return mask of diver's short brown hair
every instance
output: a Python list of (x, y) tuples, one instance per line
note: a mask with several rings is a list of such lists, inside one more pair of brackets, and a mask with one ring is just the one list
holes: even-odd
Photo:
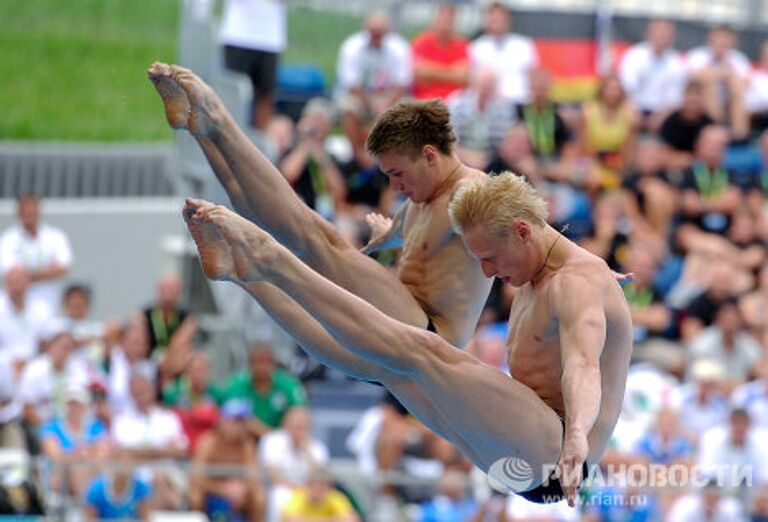
[(378, 118), (369, 134), (366, 145), (369, 152), (375, 156), (392, 150), (413, 156), (419, 153), (423, 146), (431, 145), (438, 149), (442, 154), (448, 155), (452, 154), (457, 138), (450, 121), (450, 115), (447, 107), (439, 100), (417, 101), (400, 102), (386, 111)]

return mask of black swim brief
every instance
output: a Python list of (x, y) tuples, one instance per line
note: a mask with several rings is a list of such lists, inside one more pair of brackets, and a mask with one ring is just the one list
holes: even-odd
[[(531, 502), (543, 504), (548, 503), (555, 503), (567, 498), (562, 488), (560, 480), (554, 476), (554, 471), (541, 485), (533, 489), (524, 492), (516, 493), (520, 496)], [(582, 467), (582, 484), (589, 474), (589, 465), (585, 462)], [(563, 438), (565, 433), (565, 423), (564, 419), (560, 418), (563, 428)]]
[(433, 333), (437, 333), (436, 328), (431, 318), (428, 318), (428, 324), (426, 328), (426, 330)]

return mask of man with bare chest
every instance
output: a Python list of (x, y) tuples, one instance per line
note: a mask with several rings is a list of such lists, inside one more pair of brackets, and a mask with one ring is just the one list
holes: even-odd
[[(615, 277), (605, 262), (566, 239), (546, 223), (546, 203), (522, 177), (507, 173), (496, 177), (479, 177), (461, 185), (448, 206), (451, 223), (487, 277), (497, 277), (519, 289), (511, 312), (509, 338), (510, 376), (453, 347), (438, 335), (397, 321), (308, 267), (266, 232), (226, 208), (189, 199), (183, 213), (199, 250), (205, 275), (243, 285), (270, 284), (287, 293), (329, 333), (342, 350), (328, 351), (325, 346), (302, 345), (309, 353), (346, 372), (381, 382), (424, 424), (456, 445), (474, 464), (530, 500), (550, 503), (566, 497), (572, 506), (588, 465), (597, 463), (605, 449), (621, 408), (632, 345), (632, 325), (629, 309)], [(510, 470), (517, 471), (524, 463), (527, 482), (511, 481)]]
[[(230, 399), (222, 405), (220, 416), (217, 426), (203, 435), (196, 446), (192, 459), (190, 490), (189, 494), (191, 506), (197, 510), (205, 512), (213, 519), (224, 519), (228, 520), (238, 517), (253, 521), (263, 520), (266, 500), (264, 486), (260, 483), (256, 447), (247, 429), (246, 422), (251, 413), (251, 404), (239, 399)], [(245, 465), (247, 471), (247, 476), (222, 476), (222, 471), (229, 472), (225, 467), (235, 467), (239, 469)]]
[[(438, 101), (400, 104), (383, 113), (371, 130), (367, 145), (395, 190), (402, 192), (409, 200), (402, 210), (403, 251), (396, 276), (346, 242), (332, 225), (302, 202), (282, 175), (245, 136), (213, 91), (189, 70), (157, 63), (148, 70), (149, 77), (162, 97), (168, 122), (173, 128), (185, 128), (194, 136), (239, 213), (268, 232), (316, 271), (399, 321), (436, 332), (452, 344), (462, 347), (470, 340), (490, 289), (490, 284), (449, 223), (447, 208), (452, 195), (462, 182), (486, 175), (462, 164), (454, 152), (456, 137), (450, 124), (448, 109)], [(297, 337), (297, 342), (336, 343), (313, 318), (274, 285), (255, 283), (245, 287), (282, 327), (301, 322), (302, 330)], [(379, 239), (390, 239), (400, 229), (396, 226)]]

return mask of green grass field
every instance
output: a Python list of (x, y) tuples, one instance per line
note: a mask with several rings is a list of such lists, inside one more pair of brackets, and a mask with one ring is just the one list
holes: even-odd
[[(146, 79), (145, 70), (153, 60), (175, 61), (178, 55), (179, 0), (1, 0), (0, 8), (0, 140), (158, 141), (170, 139), (172, 135), (164, 121), (157, 96)], [(332, 86), (337, 49), (344, 37), (360, 28), (360, 19), (309, 11), (303, 8), (292, 8), (289, 19), (289, 49), (284, 57), (285, 62), (310, 62), (320, 65)]]

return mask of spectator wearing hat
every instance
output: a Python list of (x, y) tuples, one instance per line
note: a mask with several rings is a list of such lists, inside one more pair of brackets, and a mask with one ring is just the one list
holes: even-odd
[(692, 440), (697, 441), (700, 435), (710, 429), (723, 424), (727, 421), (730, 409), (727, 396), (723, 393), (725, 373), (724, 369), (717, 361), (707, 358), (700, 358), (691, 365), (690, 379), (677, 388), (673, 397), (673, 403), (678, 413), (680, 424), (683, 430)]
[[(251, 405), (241, 399), (230, 399), (222, 405), (219, 419), (215, 428), (202, 435), (192, 458), (193, 472), (190, 490), (190, 502), (193, 508), (205, 512), (212, 520), (243, 521), (259, 521), (263, 519), (265, 504), (265, 491), (260, 479), (257, 449), (252, 438), (248, 435), (247, 421), (251, 416)], [(239, 469), (228, 471), (226, 477), (211, 473), (217, 466), (233, 466)]]
[(54, 490), (61, 491), (66, 484), (68, 493), (78, 497), (83, 493), (88, 479), (95, 470), (87, 465), (102, 461), (105, 455), (108, 433), (105, 425), (95, 418), (91, 410), (91, 399), (89, 391), (85, 386), (78, 384), (71, 384), (65, 392), (65, 415), (56, 417), (42, 426), (40, 432), (42, 454), (50, 459), (55, 467), (51, 485)]
[(310, 474), (307, 480), (306, 486), (298, 488), (293, 491), (282, 512), (283, 516), (282, 520), (286, 522), (357, 522), (359, 518), (352, 505), (345, 495), (333, 487), (333, 477), (323, 469), (317, 469)]

